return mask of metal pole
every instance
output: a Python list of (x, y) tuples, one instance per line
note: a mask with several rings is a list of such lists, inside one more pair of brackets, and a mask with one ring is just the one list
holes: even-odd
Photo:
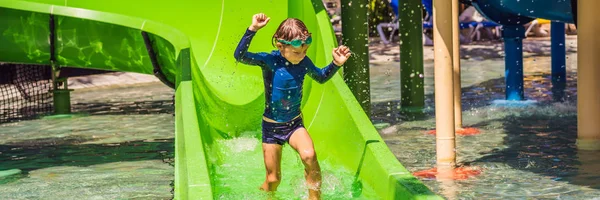
[(453, 33), (452, 29), (458, 27), (453, 27), (452, 20), (453, 16), (452, 12), (457, 12), (452, 7), (452, 2), (457, 0), (435, 0), (433, 3), (434, 29), (433, 27), (434, 41), (434, 68), (435, 84), (436, 132), (436, 150), (438, 173), (444, 169), (454, 168), (456, 160), (455, 145), (454, 108), (453, 89), (454, 85), (453, 80), (453, 63), (452, 59), (453, 53)]
[(503, 28), (503, 34), (505, 49), (505, 62), (506, 100), (524, 100), (523, 75), (523, 63), (522, 42), (525, 32), (525, 28), (521, 26), (512, 25), (508, 25)]
[[(55, 36), (56, 29), (55, 16), (50, 14), (49, 19), (49, 29), (50, 33), (49, 37), (50, 47), (50, 63), (52, 71), (53, 88), (52, 90), (53, 96), (54, 114), (59, 115), (66, 115), (71, 114), (70, 97), (70, 92), (73, 91), (68, 89), (67, 77), (60, 77), (60, 68), (56, 60), (56, 53), (55, 49), (56, 35)], [(58, 88), (61, 84), (64, 88)]]
[(409, 116), (412, 118), (423, 115), (424, 101), (423, 57), (422, 32), (422, 5), (420, 0), (400, 0), (400, 4), (402, 7), (398, 14), (399, 20), (400, 44), (400, 57), (401, 61), (400, 65), (401, 95), (401, 111), (405, 116)]
[(350, 48), (353, 53), (352, 55), (346, 63), (343, 70), (343, 76), (346, 83), (349, 87), (367, 115), (370, 116), (370, 78), (369, 67), (368, 44), (368, 0), (341, 0), (342, 22), (342, 32), (343, 36), (342, 43)]
[(552, 86), (553, 96), (554, 100), (558, 101), (562, 101), (564, 94), (564, 90), (566, 86), (566, 58), (565, 35), (565, 24), (561, 22), (551, 22), (551, 52)]

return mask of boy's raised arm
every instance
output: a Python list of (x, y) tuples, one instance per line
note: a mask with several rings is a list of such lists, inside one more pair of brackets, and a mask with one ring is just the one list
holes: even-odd
[(254, 14), (252, 23), (246, 31), (244, 35), (236, 48), (234, 54), (234, 58), (239, 62), (250, 65), (258, 65), (262, 67), (266, 67), (265, 58), (268, 55), (265, 53), (255, 53), (247, 52), (252, 39), (258, 30), (265, 26), (271, 18), (265, 17), (267, 16), (261, 13), (260, 14)]

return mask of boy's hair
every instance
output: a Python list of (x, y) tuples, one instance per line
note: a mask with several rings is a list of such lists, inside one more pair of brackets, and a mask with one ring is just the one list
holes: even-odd
[(281, 23), (272, 38), (272, 43), (274, 47), (278, 39), (281, 39), (289, 41), (296, 39), (301, 39), (303, 40), (312, 34), (308, 31), (308, 30), (304, 23), (300, 20), (296, 18), (288, 18)]

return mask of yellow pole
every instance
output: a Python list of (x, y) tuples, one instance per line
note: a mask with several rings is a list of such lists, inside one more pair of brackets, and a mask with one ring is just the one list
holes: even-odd
[(454, 88), (453, 77), (453, 63), (452, 59), (453, 53), (452, 45), (453, 45), (452, 32), (453, 26), (452, 21), (453, 17), (452, 12), (456, 12), (452, 9), (452, 2), (459, 0), (433, 0), (434, 26), (433, 30), (434, 42), (434, 67), (436, 122), (436, 151), (438, 172), (447, 171), (443, 169), (454, 168), (456, 160), (455, 147), (454, 113), (453, 86)]
[(600, 149), (600, 122), (600, 68), (598, 68), (600, 65), (600, 39), (597, 35), (600, 30), (600, 25), (596, 19), (597, 10), (600, 6), (600, 1), (596, 0), (578, 0), (577, 10), (578, 9), (577, 19), (578, 21), (577, 29), (578, 35), (578, 73), (577, 88), (578, 98), (577, 102), (578, 114), (578, 135), (577, 144), (578, 148), (588, 150), (596, 150)]
[(461, 78), (460, 73), (461, 75), (460, 68), (460, 50), (459, 29), (456, 27), (459, 27), (459, 23), (458, 19), (459, 17), (458, 13), (459, 9), (459, 1), (452, 1), (452, 38), (453, 44), (452, 49), (453, 49), (452, 53), (454, 76), (454, 104), (455, 130), (459, 130), (462, 129), (462, 117), (461, 94)]
[(457, 196), (459, 189), (458, 191), (459, 186), (456, 184), (455, 180), (451, 179), (438, 179), (439, 184), (441, 189), (441, 193), (446, 199), (450, 200), (454, 200), (458, 199)]
[(598, 155), (596, 151), (592, 151), (578, 150), (574, 157), (578, 163), (578, 165), (575, 165), (576, 169), (576, 172), (573, 178), (569, 182), (576, 185), (585, 185), (589, 186), (598, 185), (598, 181), (589, 176), (593, 174), (598, 174), (598, 169), (600, 169), (600, 162), (598, 162)]

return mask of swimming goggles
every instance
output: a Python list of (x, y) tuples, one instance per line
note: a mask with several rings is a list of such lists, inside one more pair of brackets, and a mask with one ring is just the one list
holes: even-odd
[(305, 39), (306, 40), (295, 39), (291, 41), (289, 41), (281, 39), (277, 40), (277, 41), (282, 43), (285, 44), (291, 45), (296, 48), (298, 48), (303, 44), (310, 45), (312, 42), (312, 37), (310, 36)]

